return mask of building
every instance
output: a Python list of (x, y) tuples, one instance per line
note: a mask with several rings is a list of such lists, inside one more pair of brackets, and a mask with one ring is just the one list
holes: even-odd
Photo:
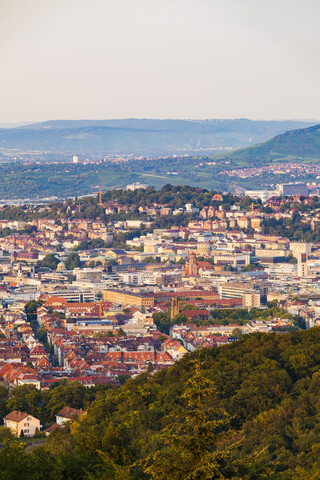
[(278, 248), (256, 248), (255, 251), (255, 256), (259, 258), (276, 257), (288, 257), (289, 253), (289, 250), (284, 247), (285, 248), (282, 248), (278, 246)]
[(102, 279), (102, 271), (98, 269), (85, 268), (79, 269), (81, 268), (77, 268), (73, 270), (73, 272), (76, 276), (76, 281), (81, 282), (82, 281), (89, 283), (100, 283)]
[(144, 294), (134, 293), (122, 290), (111, 289), (107, 289), (102, 291), (103, 299), (104, 301), (109, 302), (120, 305), (129, 305), (134, 306), (138, 308), (145, 308), (150, 307), (154, 305), (154, 297)]
[(83, 291), (68, 289), (70, 290), (55, 290), (54, 293), (54, 297), (57, 297), (65, 299), (68, 302), (84, 303), (91, 302), (95, 302), (95, 294), (92, 290), (88, 291), (83, 290)]
[(11, 433), (19, 438), (22, 434), (26, 437), (33, 437), (37, 428), (40, 432), (41, 425), (39, 420), (28, 413), (14, 410), (7, 415), (4, 419), (4, 426), (10, 429)]
[(74, 418), (79, 416), (85, 413), (82, 409), (76, 409), (67, 406), (62, 409), (56, 414), (56, 424), (61, 425), (62, 425), (73, 420), (74, 420)]
[(197, 263), (196, 258), (196, 254), (194, 251), (190, 252), (188, 263), (187, 261), (186, 266), (186, 274), (190, 276), (197, 276), (198, 274)]
[(298, 255), (301, 253), (308, 255), (312, 254), (311, 253), (312, 248), (312, 244), (311, 243), (301, 242), (290, 242), (289, 246), (290, 250), (290, 253), (296, 258), (298, 258)]
[(211, 251), (211, 247), (209, 243), (210, 242), (199, 242), (197, 246), (197, 255), (200, 256), (207, 258), (210, 256)]
[(251, 219), (249, 217), (245, 216), (242, 216), (238, 218), (237, 221), (239, 228), (244, 229), (248, 229), (251, 225)]
[(261, 297), (260, 290), (254, 288), (254, 285), (251, 283), (229, 282), (218, 286), (218, 291), (222, 299), (223, 298), (242, 298), (242, 303), (245, 308), (260, 307), (260, 299)]
[(78, 156), (77, 155), (73, 155), (73, 163), (76, 164), (78, 163)]
[(256, 200), (260, 198), (262, 202), (266, 202), (270, 197), (270, 192), (267, 190), (246, 190), (245, 193), (245, 195), (251, 197), (251, 198)]
[(172, 321), (175, 317), (175, 316), (179, 314), (179, 302), (177, 297), (171, 299), (171, 319)]
[(229, 265), (239, 270), (240, 269), (250, 264), (250, 254), (248, 253), (240, 253), (233, 251), (228, 252), (226, 251), (222, 251), (220, 252), (217, 250), (213, 252), (214, 259), (214, 263), (216, 264), (225, 265)]
[(251, 220), (251, 226), (255, 231), (255, 229), (259, 229), (261, 228), (262, 218), (263, 217), (252, 217)]
[(243, 307), (246, 308), (260, 308), (261, 306), (261, 301), (260, 292), (256, 290), (251, 290), (253, 291), (245, 293), (242, 295)]
[(278, 184), (276, 187), (276, 191), (277, 195), (282, 196), (300, 195), (304, 196), (308, 196), (308, 188), (306, 184), (302, 183), (292, 183), (288, 184)]
[(308, 275), (308, 271), (307, 258), (308, 260), (307, 254), (303, 253), (299, 253), (298, 256), (298, 263), (297, 267), (298, 271), (298, 276), (301, 277), (305, 277)]
[(156, 302), (171, 302), (172, 298), (177, 298), (180, 300), (205, 300), (216, 301), (219, 297), (218, 293), (210, 290), (182, 290), (178, 291), (169, 291), (153, 292), (152, 296)]
[(127, 192), (129, 190), (133, 191), (138, 189), (142, 189), (145, 190), (151, 186), (149, 184), (145, 184), (138, 182), (134, 182), (134, 183), (127, 185), (126, 188)]

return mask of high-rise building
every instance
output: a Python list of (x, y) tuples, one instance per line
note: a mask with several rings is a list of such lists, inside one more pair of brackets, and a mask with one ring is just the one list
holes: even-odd
[(308, 273), (307, 258), (308, 258), (306, 253), (299, 253), (298, 256), (298, 276), (300, 277), (304, 277), (308, 275)]
[(78, 157), (79, 156), (75, 155), (73, 157), (73, 163), (76, 164), (78, 163)]

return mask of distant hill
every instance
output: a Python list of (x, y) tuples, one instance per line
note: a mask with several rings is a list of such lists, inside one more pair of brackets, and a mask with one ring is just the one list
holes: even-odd
[(270, 161), (289, 160), (287, 161), (302, 160), (307, 161), (320, 160), (320, 123), (307, 128), (291, 130), (277, 136), (263, 143), (234, 151), (228, 154), (228, 159), (234, 160), (263, 161), (267, 163)]
[(173, 155), (218, 153), (219, 149), (232, 148), (240, 148), (255, 143), (262, 142), (289, 129), (296, 129), (311, 126), (312, 122), (302, 121), (253, 121), (245, 119), (227, 120), (163, 120), (141, 119), (126, 119), (122, 120), (81, 120), (77, 121), (67, 120), (50, 121), (12, 128), (0, 128), (0, 149), (18, 149), (24, 151), (35, 151), (66, 154), (93, 155), (119, 155), (168, 156)]

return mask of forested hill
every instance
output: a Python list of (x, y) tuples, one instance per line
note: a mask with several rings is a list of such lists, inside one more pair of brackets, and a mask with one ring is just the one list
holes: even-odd
[(286, 161), (303, 160), (305, 161), (320, 160), (320, 124), (318, 124), (307, 128), (291, 130), (277, 136), (263, 143), (252, 146), (242, 149), (234, 151), (227, 155), (229, 160), (249, 160), (264, 161), (268, 163), (272, 161)]
[(296, 121), (254, 121), (246, 119), (182, 120), (124, 119), (122, 120), (90, 120), (70, 121), (66, 120), (45, 122), (14, 128), (0, 129), (0, 149), (18, 149), (23, 152), (31, 151), (55, 153), (55, 161), (62, 154), (97, 155), (107, 155), (124, 154), (138, 156), (164, 156), (176, 154), (181, 155), (185, 154), (218, 153), (220, 148), (238, 148), (266, 140), (289, 129), (311, 126), (312, 122)]
[(126, 382), (123, 387), (97, 393), (95, 401), (89, 406), (69, 397), (70, 406), (87, 408), (87, 413), (70, 426), (58, 430), (49, 437), (46, 445), (26, 454), (20, 444), (12, 443), (0, 452), (0, 466), (1, 478), (8, 479), (17, 478), (17, 472), (23, 472), (25, 479), (104, 480), (108, 479), (127, 480), (205, 480), (222, 479), (255, 480), (259, 479), (284, 480), (317, 480), (320, 475), (320, 328), (315, 328), (307, 331), (290, 334), (251, 334), (230, 345), (211, 349), (204, 349), (188, 355), (168, 370), (163, 370), (156, 374), (144, 374)]

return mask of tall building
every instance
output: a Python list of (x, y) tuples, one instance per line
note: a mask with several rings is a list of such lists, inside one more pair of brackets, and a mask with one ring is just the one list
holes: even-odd
[(308, 273), (307, 258), (308, 258), (306, 253), (298, 253), (298, 276), (300, 277), (304, 277), (308, 275)]
[(175, 297), (171, 299), (171, 319), (172, 321), (175, 317), (175, 316), (179, 314), (179, 302), (177, 297)]
[(193, 250), (189, 255), (189, 259), (186, 265), (186, 274), (190, 276), (197, 276), (198, 274), (197, 264), (196, 259), (196, 254)]
[(73, 163), (76, 164), (78, 163), (78, 157), (79, 156), (75, 155), (73, 157)]

